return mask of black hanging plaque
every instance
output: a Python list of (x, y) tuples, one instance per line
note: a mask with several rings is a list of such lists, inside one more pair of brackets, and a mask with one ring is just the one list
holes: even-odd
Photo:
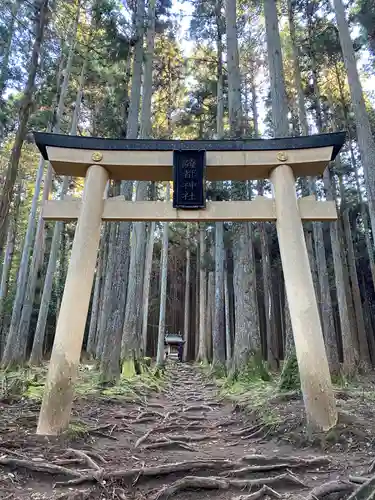
[(198, 209), (205, 208), (206, 204), (205, 189), (205, 177), (206, 157), (205, 150), (197, 150), (193, 151), (185, 150), (180, 151), (174, 151), (173, 162), (174, 179), (173, 200), (173, 208), (188, 209)]

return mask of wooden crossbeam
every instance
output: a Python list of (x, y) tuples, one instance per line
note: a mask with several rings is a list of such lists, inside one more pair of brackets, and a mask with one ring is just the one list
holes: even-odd
[[(174, 209), (171, 203), (152, 201), (140, 201), (136, 202), (126, 201), (120, 196), (105, 200), (102, 220), (107, 221), (220, 221), (276, 221), (276, 211), (274, 199), (259, 196), (252, 201), (207, 202), (206, 210), (182, 210)], [(312, 196), (298, 199), (299, 210), (302, 221), (332, 221), (337, 219), (337, 215), (335, 203), (330, 201), (316, 201)], [(66, 221), (77, 220), (81, 209), (81, 199), (68, 198), (64, 200), (52, 200), (45, 202), (42, 213), (44, 220), (61, 220)]]
[[(161, 180), (167, 181), (173, 179), (173, 151), (111, 151), (101, 151), (102, 159), (98, 163), (107, 170), (111, 179), (120, 180)], [(206, 151), (206, 172), (207, 180), (215, 181), (224, 180), (244, 180), (269, 178), (270, 171), (280, 163), (277, 156), (279, 151)], [(47, 147), (48, 157), (56, 173), (60, 175), (71, 175), (75, 177), (85, 177), (87, 168), (94, 163), (92, 150), (74, 150), (63, 148)], [(288, 163), (293, 166), (293, 170), (296, 176), (321, 175), (332, 157), (333, 147), (328, 145), (327, 147), (295, 150), (285, 152)]]

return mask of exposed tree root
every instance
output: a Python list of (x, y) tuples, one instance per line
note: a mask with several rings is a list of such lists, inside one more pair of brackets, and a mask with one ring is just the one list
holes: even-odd
[(371, 474), (375, 471), (375, 460), (373, 460), (370, 464), (368, 469), (368, 473)]
[(145, 450), (149, 449), (170, 448), (180, 448), (185, 449), (191, 451), (196, 451), (191, 446), (183, 442), (169, 439), (160, 439), (162, 440), (146, 445), (144, 445), (143, 448)]
[(67, 458), (55, 459), (53, 462), (53, 464), (62, 466), (71, 465), (81, 465), (85, 463), (85, 461), (80, 458), (76, 457), (77, 458)]
[[(117, 437), (113, 436), (112, 434), (115, 429), (117, 425), (110, 424), (107, 424), (92, 428), (87, 429), (87, 433), (113, 440), (118, 441)], [(108, 428), (109, 432), (107, 433), (102, 431), (107, 430)]]
[(137, 448), (145, 441), (146, 441), (151, 434), (157, 429), (157, 427), (153, 427), (155, 428), (152, 428), (141, 437), (137, 440), (134, 447)]
[(276, 456), (268, 456), (255, 454), (253, 455), (246, 455), (242, 457), (241, 462), (252, 463), (259, 465), (286, 463), (290, 464), (291, 467), (294, 464), (305, 464), (302, 466), (315, 466), (328, 465), (332, 460), (328, 457), (323, 457), (325, 456), (307, 458), (283, 456), (280, 457)]
[(157, 417), (164, 418), (164, 416), (162, 413), (155, 411), (142, 411), (135, 420), (137, 422), (138, 422), (142, 419), (147, 418), (152, 418)]
[(153, 422), (155, 421), (155, 417), (142, 417), (144, 418), (139, 418), (134, 421), (135, 424), (148, 423)]
[(241, 439), (253, 439), (264, 435), (264, 433), (270, 429), (270, 426), (268, 424), (264, 424), (257, 430), (248, 434), (244, 435), (241, 436)]
[(208, 420), (207, 419), (205, 416), (199, 416), (185, 415), (181, 415), (180, 418), (184, 420), (204, 421)]
[(259, 430), (263, 425), (264, 424), (257, 424), (246, 428), (231, 432), (231, 436), (246, 436), (249, 434), (251, 434)]
[(82, 474), (78, 472), (59, 465), (54, 464), (41, 461), (37, 461), (21, 459), (0, 457), (0, 465), (16, 468), (23, 468), (31, 471), (59, 475), (57, 474), (80, 478)]
[(98, 453), (92, 450), (86, 450), (85, 453), (90, 456), (94, 458), (99, 461), (99, 462), (104, 464), (108, 462)]
[(212, 477), (203, 477), (187, 476), (174, 482), (171, 485), (164, 487), (156, 493), (152, 500), (165, 500), (177, 493), (185, 490), (192, 489), (227, 490), (232, 487), (241, 489), (261, 487), (264, 485), (272, 485), (282, 483), (286, 483), (301, 487), (305, 487), (304, 483), (294, 476), (290, 474), (283, 474), (278, 476), (249, 480), (231, 480)]
[(200, 442), (206, 440), (212, 439), (212, 436), (207, 435), (203, 435), (199, 436), (198, 435), (194, 436), (178, 435), (167, 435), (166, 438), (172, 441), (187, 442)]
[[(275, 463), (269, 463), (258, 465), (252, 465), (248, 466), (238, 469), (230, 471), (223, 472), (222, 474), (226, 474), (229, 476), (241, 476), (253, 473), (265, 472), (274, 471), (285, 469), (302, 468), (314, 467), (318, 466), (327, 465), (331, 462), (327, 457), (315, 457), (317, 458), (293, 460), (289, 461), (286, 457), (284, 463), (283, 461)], [(260, 456), (260, 461), (264, 460), (265, 457)]]
[(266, 496), (279, 499), (283, 497), (277, 492), (268, 486), (267, 485), (263, 485), (261, 489), (256, 492), (253, 493), (248, 495), (243, 495), (237, 496), (232, 498), (232, 500), (257, 500), (262, 498)]
[(349, 476), (349, 481), (356, 484), (363, 484), (369, 480), (369, 478), (360, 476)]
[(88, 500), (93, 497), (92, 496), (92, 491), (74, 491), (72, 492), (68, 492), (61, 495), (57, 497), (57, 500)]
[[(146, 467), (130, 469), (120, 469), (112, 471), (104, 471), (102, 478), (105, 480), (131, 480), (138, 476), (141, 477), (148, 477), (165, 476), (171, 474), (185, 472), (192, 472), (200, 470), (219, 470), (223, 468), (233, 466), (233, 462), (225, 459), (214, 459), (212, 460), (200, 460), (180, 462), (151, 467)], [(94, 474), (88, 473), (90, 474), (80, 476), (68, 481), (56, 483), (57, 486), (72, 486), (82, 484), (86, 482), (90, 482), (97, 481), (97, 476)]]
[(183, 412), (196, 411), (200, 411), (204, 410), (213, 411), (213, 409), (212, 407), (208, 405), (203, 404), (201, 405), (192, 405), (187, 407), (183, 409)]
[(268, 400), (269, 404), (276, 404), (289, 401), (302, 399), (302, 395), (301, 391), (290, 391), (286, 392), (281, 392), (272, 397)]
[(228, 421), (220, 422), (218, 423), (218, 427), (228, 427), (234, 425), (235, 425), (238, 423), (234, 420), (226, 420)]
[(90, 434), (93, 434), (97, 436), (109, 439), (114, 441), (118, 441), (118, 438), (110, 434), (99, 431), (89, 431)]
[(92, 458), (91, 458), (84, 452), (80, 450), (70, 448), (66, 451), (71, 454), (75, 455), (81, 459), (87, 464), (89, 468), (96, 470), (100, 470), (101, 469)]
[(221, 479), (213, 478), (202, 477), (186, 476), (186, 477), (178, 480), (173, 483), (169, 486), (164, 487), (156, 493), (152, 500), (162, 500), (167, 499), (179, 492), (190, 489), (222, 490), (229, 490), (229, 485), (227, 481)]
[(375, 497), (375, 476), (373, 476), (361, 485), (349, 496), (348, 500), (367, 500), (374, 499)]
[(356, 486), (348, 481), (343, 481), (337, 480), (339, 481), (334, 481), (328, 482), (314, 488), (309, 494), (306, 498), (306, 500), (319, 500), (334, 493), (343, 493), (352, 492)]

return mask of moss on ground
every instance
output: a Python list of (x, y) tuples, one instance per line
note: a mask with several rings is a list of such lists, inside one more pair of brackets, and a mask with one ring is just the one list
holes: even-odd
[[(103, 386), (99, 372), (94, 364), (82, 364), (79, 369), (78, 377), (75, 386), (75, 393), (78, 397), (99, 396), (113, 398), (130, 401), (136, 401), (141, 399), (146, 394), (152, 391), (160, 391), (164, 384), (165, 378), (163, 373), (156, 376), (151, 366), (151, 363), (146, 360), (142, 363), (142, 371), (141, 375), (136, 375), (134, 369), (132, 377), (126, 367), (118, 382), (111, 387), (107, 387)], [(19, 398), (25, 398), (40, 401), (42, 400), (47, 372), (47, 365), (40, 367), (31, 367), (23, 369), (0, 371), (0, 400)]]
[(69, 425), (68, 429), (64, 432), (64, 435), (69, 439), (74, 440), (88, 436), (89, 432), (87, 424), (79, 420), (73, 420)]
[(298, 365), (297, 358), (295, 352), (284, 361), (284, 363), (280, 379), (279, 388), (280, 392), (286, 392), (296, 390), (300, 390), (300, 378)]
[(226, 376), (226, 370), (217, 370), (209, 365), (200, 364), (199, 366), (207, 377), (214, 379), (220, 390), (220, 396), (225, 399), (229, 399), (243, 410), (255, 415), (257, 421), (263, 424), (271, 426), (279, 423), (280, 419), (269, 401), (278, 393), (278, 380), (271, 377), (266, 364), (263, 360), (260, 355), (253, 355), (246, 367), (240, 372)]

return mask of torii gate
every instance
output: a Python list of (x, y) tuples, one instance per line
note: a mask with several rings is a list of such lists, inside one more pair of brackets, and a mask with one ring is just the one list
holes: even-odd
[[(64, 292), (59, 315), (37, 431), (40, 435), (57, 435), (68, 427), (96, 262), (102, 221), (276, 221), (281, 257), (306, 413), (308, 422), (312, 427), (327, 430), (336, 424), (337, 414), (322, 331), (302, 225), (302, 220), (331, 221), (338, 219), (334, 201), (317, 201), (311, 196), (297, 199), (295, 187), (295, 177), (321, 175), (330, 161), (334, 160), (345, 140), (345, 132), (310, 136), (264, 140), (178, 141), (152, 140), (119, 140), (40, 133), (34, 134), (37, 145), (45, 160), (49, 160), (57, 175), (85, 177), (83, 198), (46, 201), (42, 210), (44, 220), (78, 220)], [(151, 201), (127, 202), (120, 196), (104, 200), (104, 191), (108, 179), (121, 180), (178, 181), (179, 169), (176, 153), (182, 151), (186, 158), (200, 155), (202, 171), (197, 177), (201, 198), (191, 209), (180, 209), (169, 203)], [(234, 180), (270, 179), (274, 189), (274, 198), (259, 197), (249, 201), (205, 202), (204, 191), (204, 170), (209, 181)]]

